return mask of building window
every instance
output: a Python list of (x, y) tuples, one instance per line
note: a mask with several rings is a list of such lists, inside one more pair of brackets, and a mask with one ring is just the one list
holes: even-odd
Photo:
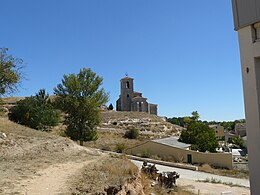
[(127, 94), (127, 98), (131, 97), (129, 96), (131, 95)]
[(255, 23), (253, 26), (252, 32), (253, 30), (252, 35), (253, 33), (253, 40), (255, 41), (259, 41), (260, 39), (260, 23)]
[(126, 83), (126, 88), (130, 88), (130, 84), (128, 80)]

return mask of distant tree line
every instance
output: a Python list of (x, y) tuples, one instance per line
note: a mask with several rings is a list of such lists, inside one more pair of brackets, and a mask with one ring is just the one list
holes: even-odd
[[(228, 121), (221, 121), (223, 122), (217, 121), (203, 121), (199, 120), (197, 121), (207, 125), (211, 125), (218, 124), (224, 127), (224, 129), (228, 130), (229, 131), (233, 131), (235, 128), (235, 124), (238, 123), (245, 123), (245, 119), (238, 119), (240, 120)], [(189, 122), (193, 120), (192, 117), (186, 116), (184, 117), (177, 117), (167, 118), (167, 122), (178, 125), (182, 127), (185, 127)]]

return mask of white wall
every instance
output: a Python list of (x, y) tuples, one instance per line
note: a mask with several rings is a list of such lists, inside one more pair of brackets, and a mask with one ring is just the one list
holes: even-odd
[(253, 29), (252, 26), (248, 26), (238, 30), (240, 50), (241, 64), (243, 81), (244, 99), (245, 106), (247, 135), (247, 139), (249, 158), (249, 167), (250, 177), (251, 193), (256, 195), (260, 194), (260, 187), (259, 183), (260, 179), (260, 41), (255, 41), (255, 32), (251, 30)]

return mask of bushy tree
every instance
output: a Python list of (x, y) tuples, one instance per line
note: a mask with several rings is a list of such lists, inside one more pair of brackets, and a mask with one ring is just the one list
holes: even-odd
[(114, 108), (111, 102), (110, 105), (108, 107), (109, 110), (113, 110)]
[(192, 117), (191, 117), (194, 121), (198, 121), (198, 120), (200, 116), (198, 112), (199, 111), (194, 111), (190, 114), (192, 114)]
[(130, 128), (130, 129), (126, 131), (124, 137), (128, 138), (129, 139), (137, 139), (137, 138), (139, 135), (139, 130), (135, 128)]
[(83, 142), (97, 139), (96, 127), (100, 122), (100, 116), (99, 107), (105, 104), (108, 100), (108, 95), (103, 88), (100, 88), (103, 80), (102, 77), (97, 76), (91, 69), (82, 68), (78, 74), (74, 74), (64, 75), (61, 83), (57, 85), (54, 89), (54, 94), (57, 96), (55, 100), (58, 107), (66, 113), (64, 124), (68, 126), (65, 133), (73, 140), (80, 141), (80, 145), (83, 145)]
[(244, 148), (245, 147), (244, 142), (242, 138), (238, 136), (236, 136), (231, 139), (231, 143), (236, 145), (240, 147), (240, 148)]
[(216, 152), (216, 148), (218, 147), (218, 143), (216, 137), (215, 138), (215, 133), (213, 129), (209, 128), (209, 126), (204, 124), (200, 122), (192, 122), (187, 128), (187, 130), (183, 130), (180, 136), (180, 141), (184, 142), (185, 143), (192, 144), (192, 149), (194, 149), (198, 150), (202, 152), (208, 151), (211, 152)]
[(22, 100), (18, 101), (16, 106), (12, 107), (8, 115), (10, 120), (11, 120), (22, 125), (23, 125), (39, 130), (47, 130), (51, 127), (57, 125), (59, 121), (59, 115), (57, 111), (56, 112), (50, 101), (48, 98), (49, 97), (46, 93), (44, 89), (42, 89), (34, 96), (28, 97)]
[(21, 70), (23, 66), (23, 60), (18, 58), (14, 58), (12, 55), (8, 54), (8, 48), (0, 48), (0, 96), (5, 94), (9, 94), (12, 93), (17, 90), (17, 86), (20, 82), (22, 77)]

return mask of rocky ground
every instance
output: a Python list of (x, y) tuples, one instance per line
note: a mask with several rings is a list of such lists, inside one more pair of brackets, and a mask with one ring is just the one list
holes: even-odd
[(170, 123), (166, 122), (165, 118), (154, 115), (152, 115), (142, 112), (127, 112), (109, 111), (106, 111), (102, 112), (102, 122), (99, 128), (100, 131), (108, 131), (112, 132), (114, 131), (119, 132), (117, 133), (123, 132), (127, 129), (131, 128), (135, 128), (139, 130), (141, 135), (149, 135), (150, 139), (169, 136), (175, 135), (179, 135), (183, 128), (177, 125), (174, 125)]

